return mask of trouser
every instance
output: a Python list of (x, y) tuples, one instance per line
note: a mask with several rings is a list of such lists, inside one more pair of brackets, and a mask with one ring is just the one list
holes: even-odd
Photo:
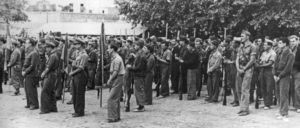
[(178, 92), (178, 88), (179, 80), (180, 73), (179, 66), (174, 66), (173, 68), (172, 66), (171, 75), (171, 81), (172, 87), (171, 87), (174, 92)]
[(25, 77), (25, 91), (27, 102), (27, 106), (39, 107), (38, 97), (37, 88), (39, 80), (39, 78), (37, 77)]
[(181, 90), (179, 90), (183, 93), (187, 93), (187, 70), (184, 66), (181, 70), (182, 79), (181, 77), (182, 81), (181, 85), (182, 84), (181, 86)]
[(16, 66), (12, 67), (10, 72), (11, 72), (10, 78), (8, 82), (8, 85), (12, 85), (16, 90), (16, 92), (19, 92), (21, 81), (21, 68), (19, 66)]
[(169, 81), (168, 83), (169, 79), (169, 65), (162, 65), (161, 68), (161, 87), (160, 92), (161, 96), (168, 96), (169, 94)]
[(121, 93), (123, 81), (123, 76), (116, 76), (118, 77), (111, 82), (112, 83), (111, 87), (112, 86), (108, 99), (107, 104), (108, 115), (108, 119), (119, 119), (120, 117), (120, 103)]
[(136, 99), (136, 101), (137, 105), (142, 106), (146, 105), (145, 104), (145, 92), (144, 88), (145, 84), (144, 86), (145, 82), (145, 77), (134, 77), (134, 91)]
[(198, 69), (188, 69), (187, 72), (187, 83), (188, 89), (187, 87), (188, 91), (188, 95), (187, 99), (189, 100), (193, 100), (196, 99), (196, 80), (197, 74), (196, 76), (197, 70)]
[(289, 75), (287, 76), (286, 76), (282, 78), (277, 82), (279, 82), (280, 92), (280, 106), (279, 113), (283, 116), (284, 116), (288, 115), (289, 105), (289, 94), (290, 82), (291, 78), (290, 80), (290, 75)]
[(144, 86), (145, 92), (145, 101), (147, 105), (151, 105), (152, 103), (152, 93), (153, 95), (152, 88), (153, 78), (153, 74), (154, 73), (151, 72), (147, 73), (145, 80), (145, 88)]
[(85, 71), (82, 71), (74, 75), (72, 81), (73, 79), (73, 88), (72, 92), (73, 98), (73, 104), (75, 112), (76, 113), (80, 115), (84, 115), (85, 103), (85, 89), (87, 82), (87, 75)]
[(201, 71), (202, 72), (201, 68), (202, 70), (201, 66), (203, 65), (199, 64), (199, 65), (196, 72), (196, 89), (198, 92), (199, 94), (201, 92), (202, 88), (202, 81), (203, 79), (201, 73), (202, 75)]
[(212, 71), (214, 72), (209, 73), (208, 77), (207, 84), (209, 95), (209, 99), (213, 101), (217, 101), (219, 96), (220, 84), (220, 75), (222, 73), (218, 70), (216, 71)]
[(203, 79), (203, 83), (206, 83), (207, 84), (208, 77), (207, 70), (207, 66), (208, 66), (207, 62), (203, 62), (205, 63), (202, 63), (201, 68), (202, 72), (201, 70), (201, 78)]
[(273, 93), (275, 85), (275, 83), (274, 76), (272, 72), (272, 68), (262, 68), (261, 70), (260, 68), (259, 79), (259, 80), (261, 88), (261, 93), (263, 97), (265, 106), (269, 107), (273, 104), (272, 100), (273, 102)]
[(238, 103), (239, 101), (239, 100), (236, 88), (236, 82), (237, 84), (236, 80), (237, 68), (236, 70), (235, 64), (229, 64), (229, 68), (230, 68), (229, 72), (230, 72), (228, 76), (227, 77), (229, 81), (229, 85), (232, 90), (234, 99), (233, 103), (234, 102)]
[(63, 86), (63, 73), (61, 71), (60, 69), (57, 73), (56, 85), (55, 83), (56, 87), (55, 85), (55, 96), (57, 97), (61, 97), (62, 96)]
[(294, 101), (294, 106), (296, 109), (300, 109), (300, 71), (297, 71), (295, 68), (293, 71), (293, 81), (292, 81), (294, 84), (294, 98), (293, 103)]
[(95, 87), (95, 75), (96, 71), (95, 73), (96, 69), (89, 69), (88, 74), (89, 72), (88, 76), (89, 74), (87, 87), (91, 89), (94, 89)]
[(2, 94), (3, 90), (2, 86), (4, 77), (3, 78), (4, 73), (3, 68), (0, 67), (0, 94), (1, 92)]
[(248, 112), (249, 110), (249, 101), (250, 93), (249, 95), (251, 83), (253, 72), (253, 68), (251, 68), (246, 71), (246, 72), (242, 74), (238, 72), (237, 75), (237, 79), (236, 77), (237, 81), (236, 87), (237, 89), (237, 93), (240, 100), (240, 111), (244, 111)]
[(55, 94), (55, 83), (57, 76), (54, 72), (49, 72), (45, 78), (44, 79), (42, 83), (43, 87), (41, 93), (41, 112), (46, 112), (57, 111), (56, 101)]
[(261, 90), (261, 84), (259, 76), (260, 71), (258, 69), (254, 69), (253, 71), (253, 75), (251, 80), (250, 95), (250, 100), (254, 100), (254, 93), (256, 87), (257, 95), (257, 96), (262, 97)]

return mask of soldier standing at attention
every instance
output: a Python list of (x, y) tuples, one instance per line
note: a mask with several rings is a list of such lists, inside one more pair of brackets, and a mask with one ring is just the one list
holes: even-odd
[(43, 79), (42, 84), (43, 87), (41, 93), (41, 110), (40, 114), (44, 114), (52, 112), (57, 112), (56, 100), (55, 93), (55, 84), (57, 77), (57, 72), (59, 65), (59, 59), (58, 57), (55, 49), (56, 45), (53, 38), (50, 38), (46, 40), (46, 53), (48, 57), (48, 59), (46, 63), (46, 67), (44, 71), (42, 72), (41, 77)]
[(88, 44), (88, 48), (87, 48), (89, 52), (88, 53), (89, 58), (88, 59), (88, 73), (89, 77), (87, 87), (87, 89), (94, 89), (95, 87), (95, 77), (97, 65), (97, 54), (96, 43), (94, 41), (90, 41)]
[(145, 81), (145, 90), (146, 100), (145, 98), (146, 105), (152, 105), (152, 93), (153, 95), (152, 89), (154, 73), (155, 61), (155, 56), (153, 54), (154, 50), (152, 46), (151, 45), (147, 45), (147, 46), (143, 48), (144, 51), (146, 55), (147, 61), (147, 71)]
[(146, 73), (146, 69), (147, 61), (145, 57), (142, 49), (144, 46), (144, 41), (142, 40), (138, 40), (135, 45), (135, 50), (136, 48), (137, 52), (134, 56), (136, 56), (135, 59), (133, 66), (134, 67), (128, 67), (129, 71), (131, 71), (133, 72), (134, 82), (134, 91), (138, 108), (135, 109), (134, 112), (144, 112), (145, 110), (144, 106), (145, 104), (145, 93), (144, 88)]
[(276, 58), (274, 68), (275, 72), (274, 77), (275, 78), (275, 82), (277, 82), (279, 86), (279, 107), (279, 114), (276, 114), (278, 119), (281, 119), (285, 121), (288, 121), (288, 117), (289, 103), (289, 92), (291, 79), (290, 77), (292, 74), (293, 65), (295, 57), (295, 56), (289, 47), (290, 43), (290, 41), (285, 37), (281, 38), (280, 37), (278, 45), (282, 50), (278, 55), (277, 60)]
[(72, 72), (69, 73), (69, 76), (73, 77), (73, 83), (72, 81), (73, 86), (72, 93), (73, 99), (73, 103), (75, 112), (73, 115), (73, 117), (79, 117), (84, 116), (85, 100), (85, 91), (88, 78), (87, 68), (88, 56), (85, 49), (84, 48), (85, 43), (82, 41), (78, 39), (76, 39), (74, 43), (76, 49), (77, 48), (79, 50), (78, 57), (77, 55), (76, 59), (73, 64), (72, 63), (73, 68)]
[(220, 78), (221, 74), (222, 56), (221, 49), (219, 46), (219, 40), (217, 39), (213, 39), (215, 40), (211, 40), (211, 49), (213, 49), (213, 50), (209, 57), (208, 64), (207, 72), (208, 76), (207, 87), (209, 92), (209, 98), (205, 99), (206, 101), (211, 102), (218, 102), (219, 92)]
[(11, 70), (10, 75), (11, 77), (8, 83), (8, 85), (10, 85), (14, 86), (15, 90), (16, 90), (14, 94), (16, 96), (20, 94), (20, 86), (22, 78), (21, 75), (22, 66), (21, 63), (21, 52), (19, 48), (20, 43), (17, 40), (13, 39), (11, 43), (13, 43), (12, 44), (11, 48), (12, 52), (9, 63), (8, 63), (7, 67), (8, 69), (10, 68)]
[(39, 72), (38, 72), (40, 60), (39, 58), (39, 54), (37, 50), (35, 47), (37, 43), (36, 41), (31, 38), (25, 41), (25, 50), (26, 52), (25, 59), (23, 67), (22, 76), (26, 77), (25, 78), (25, 90), (27, 102), (27, 106), (26, 104), (25, 108), (30, 108), (30, 110), (38, 109), (39, 107), (38, 96), (37, 89), (39, 82)]
[(107, 83), (111, 88), (110, 94), (108, 98), (108, 106), (107, 104), (108, 112), (108, 121), (109, 123), (116, 122), (120, 120), (120, 101), (122, 88), (123, 82), (123, 77), (125, 73), (125, 69), (123, 61), (119, 54), (117, 53), (118, 49), (118, 44), (112, 43), (109, 48), (108, 51), (111, 57), (110, 74), (110, 75), (109, 79)]
[(239, 41), (244, 45), (240, 47), (238, 52), (236, 61), (237, 75), (237, 91), (240, 101), (240, 111), (238, 112), (239, 116), (245, 116), (249, 114), (249, 102), (250, 93), (249, 95), (251, 83), (253, 72), (253, 66), (257, 52), (255, 45), (250, 42), (249, 38), (251, 34), (247, 31), (243, 31), (241, 34), (241, 38)]
[(161, 47), (163, 51), (162, 57), (157, 56), (158, 63), (159, 61), (160, 63), (161, 79), (161, 85), (160, 94), (161, 98), (163, 98), (169, 96), (169, 74), (170, 76), (169, 70), (172, 54), (168, 47), (169, 47), (169, 42), (165, 41), (163, 43), (162, 41)]

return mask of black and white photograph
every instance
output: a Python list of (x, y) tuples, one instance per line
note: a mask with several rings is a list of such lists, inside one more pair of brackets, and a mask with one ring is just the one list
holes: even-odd
[(0, 0), (0, 128), (300, 128), (300, 0)]

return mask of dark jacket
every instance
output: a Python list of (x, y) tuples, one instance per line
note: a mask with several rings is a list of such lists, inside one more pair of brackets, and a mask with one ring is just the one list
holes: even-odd
[(32, 51), (25, 56), (24, 64), (23, 66), (23, 70), (25, 73), (26, 77), (38, 77), (39, 75), (39, 67), (40, 59), (38, 51), (36, 49), (32, 49)]
[(275, 75), (279, 77), (280, 78), (285, 77), (290, 75), (292, 70), (295, 57), (291, 50), (287, 47), (284, 47), (282, 51), (277, 57), (275, 61)]
[(300, 71), (300, 46), (298, 46), (297, 51), (295, 54), (295, 58), (294, 65), (293, 64), (294, 69), (297, 69), (295, 70)]
[(96, 50), (92, 50), (94, 51), (90, 51), (88, 54), (89, 58), (88, 59), (88, 65), (87, 63), (88, 70), (96, 70), (97, 66), (97, 59), (98, 61)]
[(141, 51), (137, 52), (133, 67), (129, 68), (130, 71), (133, 71), (134, 77), (145, 77), (146, 75), (147, 65), (147, 61), (142, 51), (140, 50)]
[(187, 69), (196, 69), (198, 66), (200, 61), (199, 60), (199, 56), (195, 49), (194, 49), (190, 51), (187, 51), (187, 56), (189, 57), (185, 58), (184, 63), (185, 67), (187, 67)]

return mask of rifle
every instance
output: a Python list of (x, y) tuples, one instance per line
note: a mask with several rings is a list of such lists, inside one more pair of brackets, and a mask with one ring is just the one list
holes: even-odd
[(63, 57), (62, 55), (63, 59), (63, 67), (67, 66), (66, 67), (66, 70), (64, 76), (65, 74), (63, 82), (63, 90), (62, 103), (64, 103), (65, 96), (65, 92), (64, 90), (66, 86), (68, 83), (67, 79), (68, 81), (69, 66), (69, 60), (68, 49), (69, 45), (68, 47), (69, 44), (68, 39), (68, 34), (66, 34), (66, 40), (63, 50)]

